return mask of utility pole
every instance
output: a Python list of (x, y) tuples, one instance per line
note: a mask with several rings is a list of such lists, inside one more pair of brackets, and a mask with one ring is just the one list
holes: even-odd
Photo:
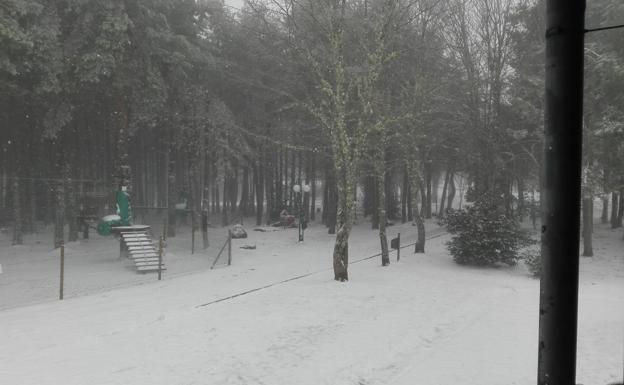
[(578, 303), (579, 247), (582, 150), (583, 74), (585, 0), (547, 0), (545, 102), (545, 140), (542, 197), (542, 276), (540, 288), (538, 369), (538, 385), (575, 385), (576, 366)]

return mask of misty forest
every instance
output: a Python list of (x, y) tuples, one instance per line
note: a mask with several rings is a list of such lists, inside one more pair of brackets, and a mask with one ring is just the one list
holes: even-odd
[[(228, 226), (252, 218), (255, 226), (279, 222), (282, 210), (303, 212), (303, 222), (323, 224), (334, 237), (333, 266), (335, 280), (348, 280), (349, 239), (353, 223), (365, 220), (378, 232), (383, 265), (388, 264), (387, 224), (413, 222), (418, 233), (417, 251), (424, 251), (425, 220), (434, 217), (452, 227), (461, 225), (452, 208), (494, 206), (507, 222), (539, 221), (540, 172), (543, 147), (544, 32), (545, 2), (501, 0), (249, 0), (239, 9), (217, 0), (58, 0), (3, 0), (0, 11), (0, 119), (0, 225), (10, 232), (13, 245), (23, 244), (24, 235), (52, 225), (54, 247), (77, 240), (84, 222), (114, 212), (116, 190), (129, 190), (135, 218), (143, 211), (157, 211), (166, 225), (166, 237), (176, 237), (177, 209), (192, 228), (202, 228), (202, 218), (212, 226)], [(621, 228), (624, 209), (624, 96), (624, 35), (615, 32), (586, 36), (583, 192), (585, 226), (591, 228), (595, 200), (602, 222)], [(587, 26), (611, 25), (624, 20), (624, 4), (618, 1), (596, 0), (587, 8)], [(586, 253), (591, 254), (591, 229), (585, 231)], [(293, 189), (295, 185), (307, 187), (302, 199)]]
[(0, 0), (0, 383), (15, 385), (144, 385), (201, 384), (390, 385), (623, 384), (624, 251), (624, 0)]

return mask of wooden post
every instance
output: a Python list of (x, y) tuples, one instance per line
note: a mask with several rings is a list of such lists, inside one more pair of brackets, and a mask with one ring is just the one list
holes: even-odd
[(60, 244), (60, 279), (59, 296), (59, 300), (63, 300), (64, 279), (64, 256), (65, 258), (64, 244)]
[(232, 234), (231, 230), (228, 230), (228, 266), (231, 265), (232, 253)]
[(542, 177), (542, 275), (540, 289), (538, 359), (537, 385), (575, 385), (576, 368), (578, 304), (580, 210), (581, 190), (584, 34), (585, 0), (548, 0), (546, 12), (545, 89), (545, 133), (544, 165)]
[(158, 280), (160, 281), (162, 277), (162, 264), (163, 244), (163, 236), (160, 236), (159, 241), (158, 260)]
[(400, 259), (400, 252), (401, 246), (400, 237), (400, 233), (398, 233), (398, 239), (397, 256), (397, 263)]
[(191, 254), (194, 254), (195, 246), (195, 233), (196, 229), (194, 225), (192, 227), (192, 241)]

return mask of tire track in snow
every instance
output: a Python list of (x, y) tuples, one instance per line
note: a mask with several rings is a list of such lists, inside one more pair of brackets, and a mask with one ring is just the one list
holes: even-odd
[[(297, 280), (317, 274), (329, 271), (333, 269), (333, 267), (304, 274), (256, 288), (225, 297), (202, 304), (195, 306), (197, 308), (205, 307), (210, 305), (229, 300), (252, 293)], [(427, 236), (426, 240), (436, 239), (449, 233), (443, 228), (438, 228), (431, 231), (435, 234)], [(359, 259), (349, 263), (351, 265), (381, 256), (381, 252), (377, 254)], [(401, 249), (413, 246), (416, 242), (401, 246)]]
[(488, 297), (478, 296), (470, 296), (470, 301), (464, 301), (465, 297), (460, 297), (461, 304), (456, 307), (450, 307), (450, 311), (446, 312), (440, 316), (436, 317), (437, 320), (442, 319), (446, 320), (439, 325), (435, 325), (430, 335), (420, 336), (425, 345), (424, 350), (400, 353), (411, 356), (405, 360), (408, 364), (395, 370), (388, 381), (383, 382), (388, 385), (408, 383), (410, 375), (433, 359), (437, 355), (444, 354), (444, 350), (449, 348), (450, 344), (493, 312), (499, 309), (499, 305), (506, 302), (515, 292), (508, 290), (487, 296), (488, 292), (482, 292)]

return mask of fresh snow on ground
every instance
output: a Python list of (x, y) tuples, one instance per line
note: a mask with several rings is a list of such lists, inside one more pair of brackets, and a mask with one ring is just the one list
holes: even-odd
[[(10, 247), (8, 234), (0, 236), (0, 361), (1, 383), (14, 385), (181, 384), (367, 384), (412, 384), (431, 385), (453, 383), (481, 385), (532, 384), (536, 383), (539, 281), (529, 277), (525, 267), (486, 269), (457, 266), (443, 247), (448, 236), (436, 237), (427, 242), (427, 254), (413, 254), (410, 247), (402, 250), (399, 263), (393, 251), (391, 266), (381, 267), (379, 257), (361, 260), (378, 252), (378, 236), (367, 224), (354, 227), (350, 243), (350, 261), (350, 282), (335, 283), (331, 269), (332, 238), (320, 224), (306, 230), (304, 244), (296, 244), (296, 229), (257, 233), (248, 225), (248, 239), (233, 240), (233, 266), (218, 265), (213, 271), (209, 269), (225, 238), (225, 229), (211, 230), (211, 247), (191, 255), (188, 230), (167, 241), (166, 268), (162, 282), (153, 274), (136, 274), (128, 260), (118, 260), (119, 243), (113, 238), (94, 237), (67, 245), (65, 301), (58, 301), (58, 251), (51, 251), (49, 232), (26, 237), (26, 246)], [(584, 385), (621, 381), (624, 352), (624, 251), (622, 233), (597, 224), (594, 242), (596, 257), (582, 259), (579, 310), (578, 382)], [(400, 231), (403, 244), (415, 240), (415, 226), (401, 225), (388, 228), (389, 237)], [(256, 245), (256, 250), (242, 250), (240, 245)], [(431, 234), (436, 234), (435, 224), (427, 223)]]

